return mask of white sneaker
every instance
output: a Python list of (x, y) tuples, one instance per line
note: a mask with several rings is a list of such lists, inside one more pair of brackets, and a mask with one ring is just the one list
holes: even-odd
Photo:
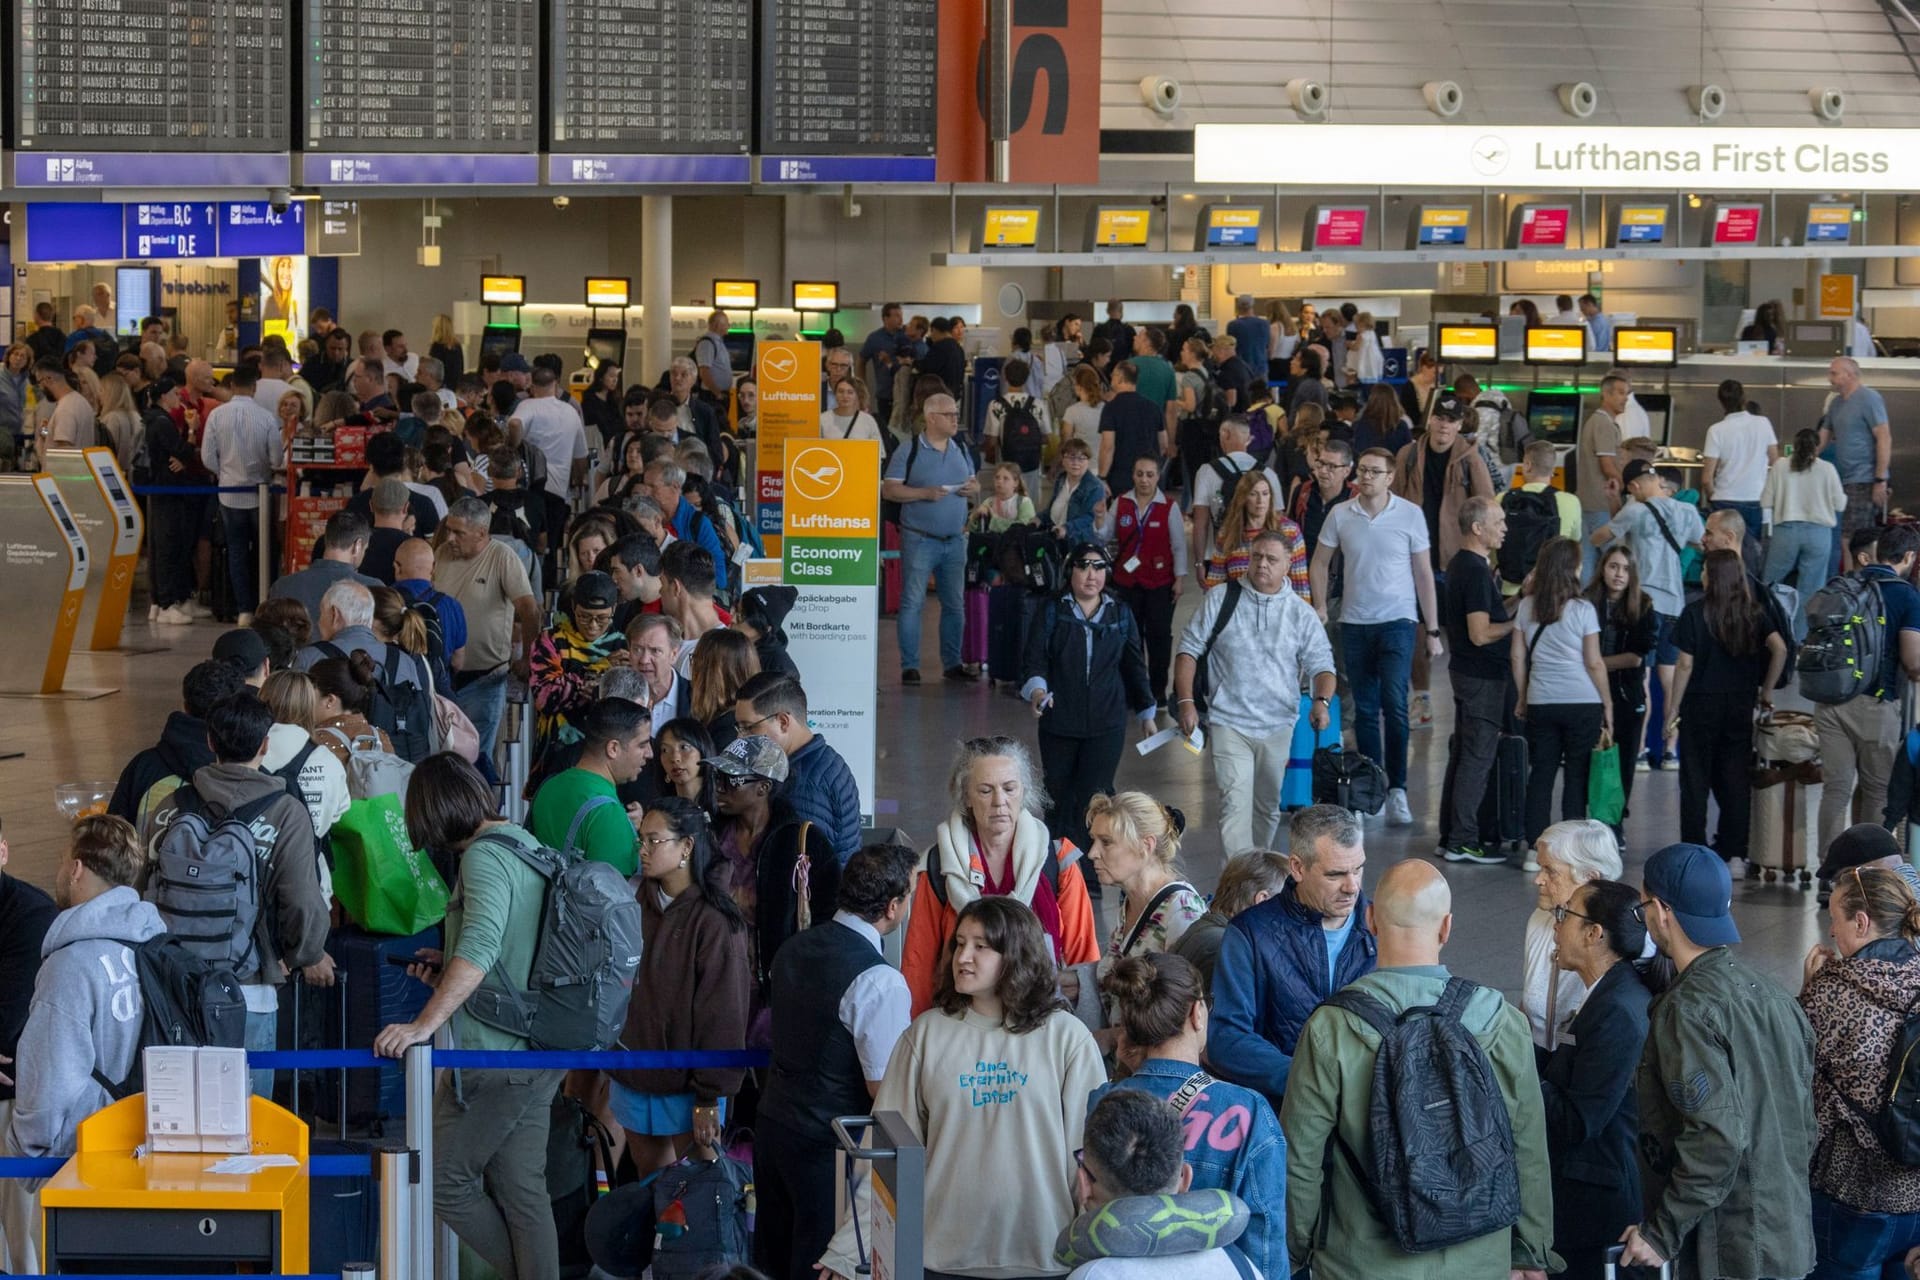
[(184, 611), (192, 618), (198, 619), (213, 617), (213, 611), (207, 606), (202, 604), (196, 599), (190, 598), (181, 604), (173, 607)]
[(1524, 873), (1532, 874), (1540, 872), (1540, 867), (1533, 852), (1530, 851), (1524, 861), (1521, 868)]
[(157, 623), (172, 625), (193, 625), (196, 620), (180, 605), (176, 605), (159, 610), (154, 619)]
[(236, 626), (240, 628), (246, 628), (251, 626), (254, 616), (251, 612), (238, 613), (236, 620)]
[(1430, 692), (1423, 691), (1413, 693), (1410, 709), (1410, 727), (1415, 730), (1432, 728), (1433, 722), (1432, 696)]
[(151, 603), (149, 608), (148, 619), (150, 623), (156, 621), (159, 617), (162, 608), (155, 603)]
[(1727, 860), (1727, 866), (1729, 874), (1731, 880), (1736, 882), (1748, 878), (1758, 878), (1759, 869), (1751, 864), (1746, 857), (1736, 856)]
[(1390, 825), (1410, 825), (1413, 821), (1407, 793), (1404, 788), (1394, 788), (1389, 791), (1386, 806), (1387, 820)]

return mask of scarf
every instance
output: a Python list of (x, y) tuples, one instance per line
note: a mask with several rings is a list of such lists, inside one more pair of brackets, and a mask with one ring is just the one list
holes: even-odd
[(611, 665), (613, 657), (626, 649), (626, 636), (612, 627), (591, 642), (581, 636), (570, 616), (562, 614), (551, 630), (539, 639), (531, 656), (531, 689), (538, 709), (537, 728), (542, 743), (572, 744), (584, 736), (571, 722), (570, 714), (586, 710), (596, 700), (599, 676)]
[[(1023, 810), (1018, 817), (1010, 859), (1011, 886), (1005, 895), (1031, 906), (1046, 933), (1057, 964), (1062, 956), (1060, 911), (1056, 894), (1042, 874), (1047, 859), (1060, 856), (1043, 822)], [(936, 829), (936, 843), (939, 853), (939, 871), (946, 883), (948, 904), (956, 913), (987, 893), (985, 856), (963, 814), (952, 815)]]

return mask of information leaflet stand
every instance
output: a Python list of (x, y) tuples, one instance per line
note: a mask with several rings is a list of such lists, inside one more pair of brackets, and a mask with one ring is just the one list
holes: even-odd
[(205, 1274), (305, 1275), (309, 1264), (309, 1133), (306, 1125), (288, 1111), (264, 1099), (249, 1097), (252, 1154), (290, 1157), (297, 1163), (276, 1165), (248, 1173), (214, 1174), (209, 1168), (230, 1156), (215, 1152), (157, 1152), (135, 1155), (146, 1139), (146, 1095), (138, 1093), (94, 1114), (79, 1125), (76, 1153), (40, 1191), (45, 1273), (144, 1274), (186, 1269)]
[[(95, 557), (105, 561), (89, 574), (76, 639), (78, 647), (99, 653), (121, 650), (121, 634), (129, 603), (144, 524), (111, 448), (94, 447), (85, 449), (47, 449), (43, 466), (54, 478), (66, 503)], [(159, 649), (149, 646), (128, 652), (155, 652)]]
[[(9, 649), (12, 660), (0, 665), (0, 696), (60, 696), (80, 618), (90, 559), (86, 543), (53, 475), (0, 474), (0, 554), (12, 617)], [(73, 691), (69, 696), (96, 697), (107, 691)]]
[[(862, 1240), (872, 1280), (924, 1280), (925, 1148), (898, 1112), (879, 1112), (870, 1117), (846, 1117), (832, 1121), (842, 1160), (871, 1162), (870, 1211)], [(869, 1135), (871, 1145), (863, 1147), (856, 1133), (864, 1131)]]

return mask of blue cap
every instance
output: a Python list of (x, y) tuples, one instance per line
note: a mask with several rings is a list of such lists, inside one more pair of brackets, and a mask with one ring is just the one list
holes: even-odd
[(1668, 905), (1690, 942), (1706, 947), (1737, 944), (1742, 940), (1731, 916), (1731, 879), (1726, 863), (1711, 850), (1697, 844), (1677, 843), (1658, 850), (1647, 861), (1642, 875), (1646, 894)]

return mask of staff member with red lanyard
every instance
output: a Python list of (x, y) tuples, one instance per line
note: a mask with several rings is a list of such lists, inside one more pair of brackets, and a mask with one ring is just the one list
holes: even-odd
[(1145, 647), (1149, 680), (1157, 701), (1166, 706), (1172, 647), (1171, 633), (1176, 603), (1189, 568), (1185, 525), (1171, 501), (1158, 491), (1162, 463), (1157, 457), (1143, 456), (1133, 464), (1133, 489), (1117, 498), (1096, 533), (1100, 540), (1113, 548), (1112, 591), (1134, 615)]

